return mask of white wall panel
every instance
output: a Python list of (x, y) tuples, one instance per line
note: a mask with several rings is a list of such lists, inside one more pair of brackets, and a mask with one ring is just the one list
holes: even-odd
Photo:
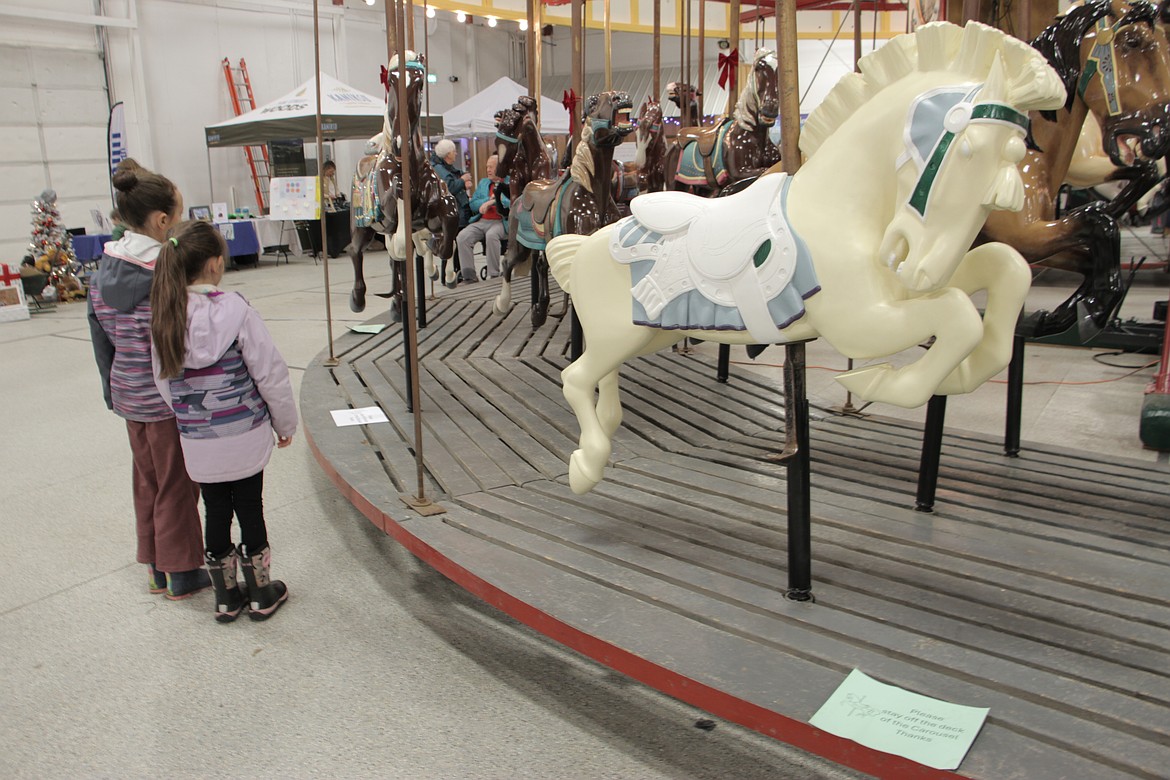
[(35, 124), (37, 119), (33, 88), (27, 81), (24, 86), (12, 86), (0, 87), (0, 125), (10, 125)]
[[(0, 46), (0, 86), (14, 85), (27, 87), (32, 82), (28, 53), (26, 49), (6, 46)], [(0, 116), (5, 116), (1, 112)]]
[(47, 127), (43, 130), (47, 157), (51, 160), (62, 161), (108, 161), (107, 138), (107, 129), (104, 125), (91, 127)]
[(109, 176), (107, 162), (49, 162), (49, 174), (52, 185), (62, 199), (95, 198), (109, 193)]
[(40, 119), (44, 125), (64, 126), (71, 125), (82, 125), (106, 127), (108, 122), (108, 103), (105, 91), (65, 89), (38, 90), (40, 107)]
[[(7, 165), (14, 163), (34, 163), (40, 166), (43, 156), (39, 131), (34, 125), (25, 127), (7, 127), (2, 130), (4, 137), (7, 160), (5, 162), (5, 171), (7, 174)], [(11, 182), (5, 181), (5, 187), (11, 191)]]
[(38, 162), (34, 164), (10, 165), (5, 165), (5, 188), (8, 196), (4, 199), (6, 203), (24, 203), (31, 204), (32, 200), (47, 186), (46, 181), (45, 167), (42, 163)]
[(42, 55), (36, 54), (31, 58), (36, 83), (39, 88), (60, 87), (78, 89), (86, 88), (105, 91), (105, 81), (101, 59), (96, 53), (73, 51), (52, 51)]

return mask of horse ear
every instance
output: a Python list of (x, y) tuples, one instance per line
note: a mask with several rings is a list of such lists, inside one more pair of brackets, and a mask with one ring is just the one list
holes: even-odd
[(996, 52), (984, 86), (980, 93), (978, 102), (1005, 101), (1008, 96), (1008, 86), (1009, 82), (1006, 70), (1006, 65), (1002, 53)]

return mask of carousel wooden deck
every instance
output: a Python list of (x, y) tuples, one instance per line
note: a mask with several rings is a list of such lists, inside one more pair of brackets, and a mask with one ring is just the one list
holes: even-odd
[[(808, 720), (852, 668), (919, 693), (990, 709), (990, 718), (956, 774), (974, 778), (1165, 778), (1170, 764), (1170, 482), (1165, 471), (1135, 462), (1100, 463), (1087, 454), (1028, 447), (1019, 459), (1006, 459), (992, 439), (947, 431), (935, 514), (912, 512), (921, 428), (873, 418), (825, 417), (812, 423), (813, 604), (787, 602), (784, 469), (767, 458), (782, 446), (780, 390), (740, 372), (729, 385), (716, 384), (711, 361), (666, 353), (631, 362), (622, 375), (625, 418), (605, 480), (589, 496), (577, 497), (568, 490), (566, 460), (575, 445), (577, 424), (561, 395), (558, 372), (567, 364), (568, 323), (553, 320), (533, 333), (523, 300), (506, 320), (490, 313), (497, 284), (482, 283), (430, 304), (428, 327), (420, 332), (427, 491), (448, 513), (420, 518), (398, 499), (416, 486), (412, 416), (406, 412), (401, 330), (395, 326), (374, 337), (348, 333), (337, 341), (338, 367), (310, 366), (300, 399), (308, 436), (322, 466), (365, 515), (445, 575), (522, 621), (601, 662), (709, 711), (874, 775), (899, 778), (953, 776), (828, 735), (808, 725)], [(391, 424), (335, 428), (329, 410), (377, 404), (387, 411)]]

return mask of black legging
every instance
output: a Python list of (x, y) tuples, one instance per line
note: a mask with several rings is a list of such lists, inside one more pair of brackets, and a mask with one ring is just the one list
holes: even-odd
[(263, 550), (268, 545), (263, 510), (263, 470), (253, 476), (231, 482), (213, 483), (204, 483), (200, 485), (205, 506), (205, 541), (208, 550), (217, 557), (227, 553), (232, 548), (231, 527), (233, 513), (239, 522), (242, 541), (248, 554), (252, 555)]

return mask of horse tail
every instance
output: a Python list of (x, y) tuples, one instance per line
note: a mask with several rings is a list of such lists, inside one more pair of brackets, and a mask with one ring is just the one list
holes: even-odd
[(554, 238), (546, 244), (545, 252), (551, 272), (559, 285), (564, 292), (571, 295), (570, 282), (570, 272), (573, 261), (581, 245), (589, 237), (575, 234), (564, 234)]

